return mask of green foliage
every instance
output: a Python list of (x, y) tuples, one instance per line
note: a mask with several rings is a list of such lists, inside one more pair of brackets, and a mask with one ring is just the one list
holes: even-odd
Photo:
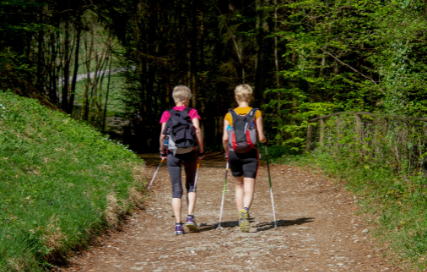
[(427, 231), (427, 218), (426, 214), (427, 200), (427, 178), (425, 174), (424, 158), (426, 153), (425, 127), (421, 121), (412, 121), (402, 118), (379, 117), (375, 118), (362, 118), (362, 124), (358, 133), (355, 124), (354, 116), (341, 116), (330, 119), (326, 124), (325, 139), (324, 146), (316, 149), (313, 153), (298, 157), (285, 156), (277, 161), (284, 162), (297, 161), (302, 164), (308, 164), (314, 167), (323, 169), (326, 174), (345, 181), (347, 188), (362, 199), (362, 203), (368, 212), (373, 213), (375, 219), (375, 235), (387, 246), (393, 249), (392, 253), (403, 261), (410, 261), (412, 266), (424, 270), (427, 266), (427, 243), (425, 239)]
[[(278, 116), (275, 122), (277, 129), (277, 139), (302, 151), (304, 144), (301, 138), (308, 124), (294, 119), (300, 118), (304, 120), (315, 115), (322, 115), (336, 111), (379, 111), (396, 115), (421, 116), (427, 113), (425, 89), (427, 61), (424, 52), (426, 47), (425, 16), (424, 12), (426, 4), (422, 1), (404, 1), (397, 0), (393, 2), (357, 0), (321, 1), (307, 0), (303, 1), (279, 1), (278, 10), (278, 28), (271, 36), (278, 38), (280, 77), (280, 86), (265, 92), (272, 97), (266, 109), (276, 112)], [(312, 105), (317, 103), (327, 103), (332, 106), (319, 113), (312, 112)]]
[(25, 56), (20, 56), (10, 48), (6, 48), (0, 52), (0, 90), (8, 89), (12, 89), (16, 92), (21, 93), (25, 93), (25, 91), (31, 90), (31, 82), (28, 82), (28, 77), (34, 72), (34, 68), (25, 63)]
[[(296, 151), (288, 146), (278, 145), (268, 145), (268, 151), (270, 163), (275, 162), (279, 162), (283, 160), (289, 156), (292, 156), (298, 154)], [(266, 161), (265, 149), (264, 144), (260, 144), (258, 150), (261, 156), (261, 160)]]
[(37, 271), (49, 267), (49, 262), (64, 255), (72, 249), (85, 244), (91, 240), (93, 236), (109, 224), (114, 224), (118, 216), (128, 211), (133, 205), (130, 200), (130, 190), (142, 190), (143, 182), (135, 179), (133, 169), (142, 162), (126, 147), (112, 142), (90, 127), (71, 119), (67, 115), (44, 108), (34, 100), (20, 98), (8, 92), (0, 93), (0, 180), (0, 238), (0, 271), (20, 270)]

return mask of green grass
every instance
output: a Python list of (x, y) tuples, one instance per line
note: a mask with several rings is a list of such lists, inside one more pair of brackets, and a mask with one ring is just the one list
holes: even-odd
[(404, 177), (403, 173), (398, 173), (389, 165), (377, 163), (361, 164), (347, 154), (337, 154), (333, 157), (318, 150), (311, 154), (294, 156), (290, 155), (275, 159), (277, 163), (297, 164), (303, 166), (323, 170), (324, 174), (335, 178), (340, 182), (344, 182), (347, 189), (357, 195), (364, 212), (370, 214), (375, 220), (371, 221), (374, 236), (380, 241), (383, 247), (390, 250), (385, 250), (388, 258), (393, 262), (406, 269), (423, 270), (427, 268), (427, 217), (426, 213), (427, 201), (427, 178), (421, 174), (416, 174)]
[(117, 223), (118, 218), (130, 210), (136, 202), (141, 201), (144, 182), (140, 159), (125, 147), (112, 142), (90, 127), (71, 119), (65, 114), (42, 107), (37, 101), (16, 96), (7, 92), (0, 94), (0, 254), (0, 271), (40, 271), (49, 267), (49, 263), (67, 255), (71, 250), (86, 245), (106, 227)]

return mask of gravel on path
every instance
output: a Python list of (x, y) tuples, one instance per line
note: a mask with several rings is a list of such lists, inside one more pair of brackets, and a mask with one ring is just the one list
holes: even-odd
[[(198, 195), (195, 215), (197, 223), (201, 226), (201, 232), (174, 236), (174, 220), (171, 205), (171, 187), (167, 169), (164, 164), (150, 189), (151, 197), (147, 202), (144, 210), (137, 210), (130, 217), (121, 231), (111, 232), (90, 249), (72, 257), (70, 265), (61, 269), (67, 271), (235, 271), (401, 271), (382, 258), (361, 216), (354, 215), (357, 208), (354, 197), (339, 186), (326, 179), (297, 167), (285, 165), (271, 165), (271, 172), (278, 229), (274, 229), (267, 171), (265, 164), (260, 166), (257, 179), (255, 197), (249, 216), (253, 217), (249, 234), (240, 232), (237, 222), (237, 212), (234, 202), (234, 183), (229, 173), (221, 230), (217, 230), (225, 171), (225, 161), (220, 159), (221, 154), (212, 154), (202, 161), (199, 172), (198, 185)], [(154, 155), (144, 155), (149, 173), (153, 174), (160, 160)], [(186, 208), (183, 207), (183, 218), (186, 218)]]

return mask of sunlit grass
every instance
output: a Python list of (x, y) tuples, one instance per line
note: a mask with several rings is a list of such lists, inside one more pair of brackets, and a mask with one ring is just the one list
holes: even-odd
[(62, 113), (49, 110), (39, 105), (37, 101), (19, 97), (9, 93), (0, 93), (0, 240), (0, 271), (38, 271), (49, 266), (49, 262), (62, 256), (74, 248), (85, 244), (104, 228), (109, 225), (117, 224), (118, 216), (129, 211), (136, 202), (141, 200), (142, 195), (135, 197), (144, 185), (140, 159), (124, 146), (114, 143), (88, 125), (81, 124)]

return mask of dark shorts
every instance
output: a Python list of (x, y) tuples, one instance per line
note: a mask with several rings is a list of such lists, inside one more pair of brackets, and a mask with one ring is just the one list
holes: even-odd
[(183, 188), (181, 178), (181, 167), (184, 166), (185, 173), (186, 177), (185, 185), (187, 192), (191, 192), (195, 191), (195, 178), (197, 167), (198, 156), (197, 152), (193, 150), (189, 153), (172, 155), (172, 153), (169, 153), (167, 159), (167, 164), (170, 176), (172, 187), (172, 198), (182, 198), (183, 192)]
[(229, 167), (234, 177), (239, 177), (243, 176), (246, 178), (256, 178), (259, 162), (259, 158), (257, 149), (253, 149), (246, 153), (237, 153), (233, 151), (229, 151), (229, 155), (228, 157), (229, 163)]

